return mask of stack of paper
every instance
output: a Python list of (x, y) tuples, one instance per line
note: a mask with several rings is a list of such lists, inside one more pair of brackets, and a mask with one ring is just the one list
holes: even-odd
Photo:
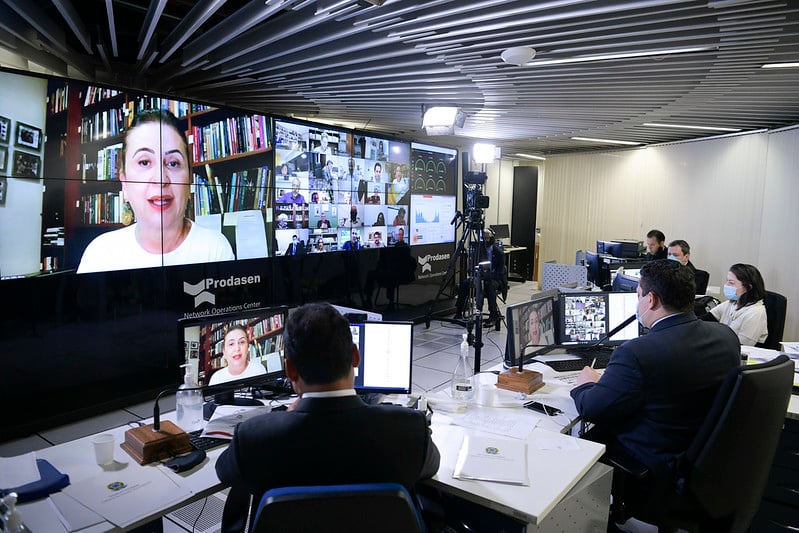
[(471, 479), (507, 483), (528, 486), (529, 482), (527, 463), (527, 441), (488, 436), (465, 435), (455, 467), (453, 477), (459, 479)]

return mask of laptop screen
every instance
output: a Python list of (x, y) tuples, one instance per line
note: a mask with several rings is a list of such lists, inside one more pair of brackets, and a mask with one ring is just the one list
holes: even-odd
[(350, 324), (354, 343), (358, 346), (361, 358), (355, 377), (355, 388), (358, 393), (410, 394), (412, 387), (412, 350), (413, 322), (366, 322), (360, 324), (356, 323)]

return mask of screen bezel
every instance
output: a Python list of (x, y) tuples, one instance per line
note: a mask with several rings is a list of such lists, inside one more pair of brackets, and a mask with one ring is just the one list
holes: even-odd
[[(355, 388), (357, 394), (370, 394), (374, 393), (385, 394), (409, 394), (412, 392), (413, 380), (413, 340), (414, 326), (412, 321), (367, 321), (350, 322), (350, 327), (356, 327), (372, 325), (401, 325), (409, 328), (409, 339), (410, 345), (408, 367), (408, 382), (406, 387), (369, 387), (358, 384), (358, 379), (356, 375)], [(363, 351), (360, 345), (358, 347), (361, 358), (359, 365), (359, 369), (363, 368), (365, 359)]]
[[(288, 316), (289, 306), (270, 306), (225, 313), (206, 315), (201, 317), (181, 318), (177, 320), (177, 350), (181, 355), (180, 360), (187, 364), (186, 343), (187, 339), (185, 335), (187, 328), (214, 324), (229, 323), (236, 320), (277, 315), (282, 315), (283, 329)], [(217, 393), (248, 388), (271, 382), (279, 378), (285, 377), (285, 366), (283, 357), (281, 354), (281, 371), (267, 372), (263, 374), (212, 385), (200, 382), (197, 376), (193, 376), (197, 384), (202, 387), (204, 396), (209, 396)], [(211, 380), (209, 375), (204, 381)], [(282, 335), (282, 331), (275, 334)], [(250, 339), (251, 345), (254, 340)]]
[(557, 310), (560, 292), (558, 288), (554, 288), (534, 294), (529, 300), (507, 306), (505, 315), (507, 323), (507, 336), (505, 360), (505, 364), (510, 367), (518, 365), (520, 356), (527, 357), (533, 357), (537, 354), (535, 353), (546, 347), (542, 346), (533, 350), (528, 354), (524, 354), (524, 347), (520, 345), (520, 329), (522, 325), (519, 320), (523, 309), (551, 300), (552, 304), (553, 338), (553, 342), (557, 341), (559, 337), (558, 332), (559, 315)]

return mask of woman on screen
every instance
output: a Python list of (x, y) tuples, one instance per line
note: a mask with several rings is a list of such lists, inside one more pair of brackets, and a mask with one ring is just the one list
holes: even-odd
[(97, 236), (85, 250), (78, 268), (79, 273), (222, 261), (235, 259), (230, 244), (221, 233), (195, 224), (184, 215), (190, 195), (191, 176), (187, 140), (176, 118), (167, 110), (147, 110), (136, 115), (124, 137), (122, 154), (122, 167), (119, 174), (123, 194), (135, 216), (135, 224)]
[(217, 371), (212, 375), (208, 384), (213, 385), (265, 374), (266, 370), (262, 364), (256, 361), (249, 361), (249, 336), (247, 331), (243, 326), (234, 325), (224, 334), (222, 349), (224, 359), (226, 363), (225, 367)]
[(531, 307), (527, 322), (527, 346), (547, 346), (554, 343), (554, 338), (551, 326), (548, 326), (544, 323), (540, 307)]

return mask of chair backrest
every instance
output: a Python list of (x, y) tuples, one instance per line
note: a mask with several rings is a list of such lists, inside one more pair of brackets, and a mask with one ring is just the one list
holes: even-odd
[(283, 487), (269, 490), (262, 496), (254, 522), (253, 533), (279, 532), (284, 533), (316, 533), (326, 531), (346, 531), (350, 533), (370, 533), (377, 531), (392, 533), (421, 533), (425, 531), (424, 522), (409, 493), (402, 485), (394, 483), (366, 483), (339, 485)]
[(792, 390), (794, 364), (787, 356), (781, 355), (770, 362), (733, 369), (724, 380), (709, 414), (686, 455), (684, 474), (683, 494), (692, 496), (708, 516), (713, 518), (732, 517), (735, 530), (745, 529), (757, 510), (766, 484)]
[(786, 297), (778, 293), (770, 291), (766, 291), (766, 295), (764, 299), (764, 305), (766, 309), (768, 333), (766, 340), (762, 343), (759, 343), (755, 346), (776, 350), (780, 348), (780, 341), (782, 341), (784, 330), (787, 307), (787, 301)]
[(695, 274), (696, 294), (703, 295), (706, 293), (709, 280), (710, 276), (709, 272), (702, 270), (696, 269)]

